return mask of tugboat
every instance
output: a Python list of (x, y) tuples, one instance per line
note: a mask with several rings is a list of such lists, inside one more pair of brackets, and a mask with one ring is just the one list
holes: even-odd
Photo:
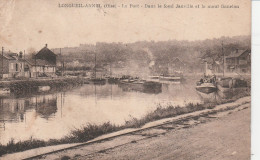
[(201, 80), (197, 82), (196, 86), (196, 90), (201, 93), (209, 94), (217, 91), (216, 77), (214, 73), (213, 75), (212, 72), (208, 67), (207, 61), (205, 61), (205, 71), (204, 76), (200, 79)]
[(216, 77), (215, 75), (211, 76), (208, 76), (204, 75), (204, 77), (199, 80), (201, 81), (197, 82), (196, 89), (199, 92), (206, 93), (204, 94), (209, 94), (217, 91), (216, 81)]

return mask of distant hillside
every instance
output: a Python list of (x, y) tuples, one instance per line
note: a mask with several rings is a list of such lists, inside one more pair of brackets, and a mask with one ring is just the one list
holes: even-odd
[[(94, 45), (82, 44), (77, 47), (71, 47), (61, 48), (62, 56), (59, 56), (59, 59), (63, 58), (65, 61), (69, 62), (74, 60), (78, 60), (80, 62), (94, 62), (95, 53), (96, 53), (97, 61), (98, 63), (109, 64), (115, 64), (123, 62), (127, 65), (129, 61), (136, 61), (136, 65), (141, 66), (150, 65), (152, 60), (154, 65), (159, 64), (165, 64), (170, 63), (177, 57), (185, 63), (190, 66), (195, 67), (199, 62), (199, 57), (201, 57), (206, 53), (217, 56), (221, 59), (222, 55), (222, 46), (221, 44), (223, 40), (223, 48), (225, 55), (229, 55), (233, 51), (237, 49), (246, 49), (250, 48), (251, 40), (251, 36), (238, 36), (234, 37), (223, 37), (216, 39), (208, 39), (200, 41), (176, 41), (178, 40), (160, 41), (156, 42), (152, 41), (141, 41), (133, 43), (107, 43), (99, 42)], [(51, 49), (57, 54), (60, 54), (60, 48)]]

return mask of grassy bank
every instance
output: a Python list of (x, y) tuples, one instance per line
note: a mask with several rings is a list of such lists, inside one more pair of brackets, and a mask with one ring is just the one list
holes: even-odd
[(122, 125), (115, 125), (108, 122), (100, 125), (92, 124), (87, 124), (77, 129), (73, 130), (70, 134), (63, 138), (58, 140), (52, 139), (48, 141), (37, 140), (32, 138), (26, 141), (15, 142), (12, 140), (6, 145), (0, 145), (0, 156), (4, 154), (22, 151), (40, 147), (69, 143), (84, 142), (88, 141), (102, 135), (117, 131), (128, 128), (135, 128), (140, 127), (149, 122), (165, 118), (173, 117), (193, 112), (215, 107), (218, 104), (220, 104), (234, 101), (239, 98), (250, 95), (250, 93), (242, 93), (232, 99), (224, 100), (220, 102), (200, 104), (198, 103), (196, 104), (190, 103), (183, 107), (179, 106), (174, 106), (170, 105), (166, 107), (163, 107), (159, 105), (157, 109), (153, 111), (148, 113), (140, 119), (134, 118), (127, 121)]

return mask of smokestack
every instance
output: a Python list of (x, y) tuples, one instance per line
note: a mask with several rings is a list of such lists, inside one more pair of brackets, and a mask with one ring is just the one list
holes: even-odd
[(23, 58), (23, 54), (21, 50), (19, 53), (19, 58)]

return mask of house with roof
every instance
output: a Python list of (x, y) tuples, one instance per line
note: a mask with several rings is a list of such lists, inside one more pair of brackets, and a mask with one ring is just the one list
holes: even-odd
[(163, 60), (156, 60), (154, 65), (151, 68), (150, 66), (151, 71), (151, 75), (156, 74), (161, 74), (165, 75), (170, 74), (181, 73), (187, 70), (187, 66), (179, 57), (175, 57), (170, 59), (169, 58), (168, 62), (166, 62)]
[(168, 65), (168, 73), (170, 74), (174, 74), (176, 72), (182, 72), (186, 70), (186, 64), (181, 60), (177, 57), (175, 57), (175, 58), (171, 60), (171, 61)]
[(185, 67), (185, 63), (177, 57), (172, 61), (171, 65), (172, 64), (171, 66), (176, 70), (182, 71), (182, 69), (183, 71)]
[(25, 68), (29, 68), (29, 77), (35, 77), (33, 78), (42, 77), (56, 77), (56, 59), (57, 55), (47, 48), (47, 43), (44, 48), (43, 48), (31, 59), (27, 59), (26, 62)]
[(23, 58), (22, 52), (19, 53), (19, 55), (16, 53), (12, 52), (8, 51), (10, 52), (4, 52), (3, 55), (0, 55), (0, 69), (1, 77), (4, 78), (11, 78), (24, 77), (26, 73), (24, 69), (25, 65), (25, 60)]
[(214, 53), (210, 52), (205, 53), (201, 58), (200, 56), (201, 63), (203, 66), (203, 70), (205, 73), (205, 63), (207, 63), (207, 71), (208, 69), (210, 70), (214, 73), (218, 73), (223, 72), (223, 59), (219, 54), (212, 52)]
[(251, 50), (249, 49), (245, 50), (241, 50), (237, 49), (235, 51), (231, 52), (231, 54), (227, 56), (226, 57), (226, 67), (227, 71), (232, 72), (240, 72), (247, 73), (251, 72)]

